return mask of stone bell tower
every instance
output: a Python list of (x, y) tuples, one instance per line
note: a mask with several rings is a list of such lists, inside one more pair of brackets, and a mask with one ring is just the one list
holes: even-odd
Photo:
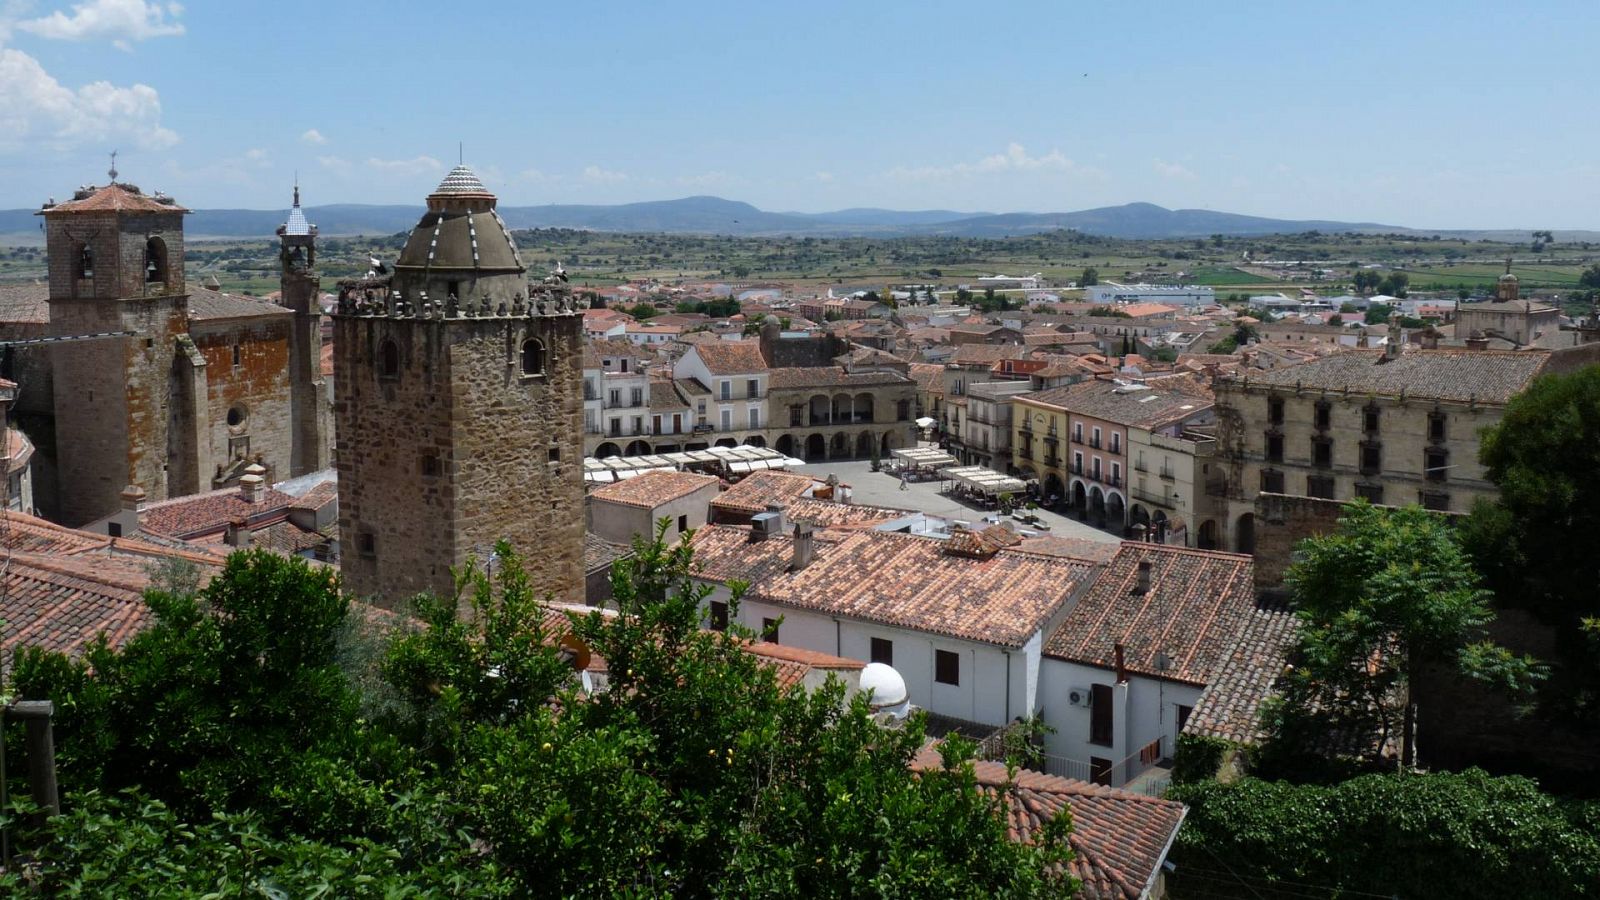
[(123, 488), (136, 484), (155, 500), (197, 489), (190, 448), (197, 436), (196, 397), (183, 380), (187, 373), (188, 296), (184, 276), (184, 209), (164, 194), (146, 195), (135, 185), (119, 182), (113, 166), (107, 185), (79, 187), (70, 201), (46, 204), (39, 212), (45, 219), (49, 281), (49, 335), (71, 339), (51, 348), (60, 509), (58, 515), (65, 524), (80, 525), (119, 512)]
[(427, 199), (427, 209), (389, 275), (342, 282), (334, 320), (336, 455), (339, 489), (342, 572), (348, 590), (390, 607), (422, 590), (447, 595), (453, 590), (451, 569), (473, 556), (486, 561), (496, 541), (508, 540), (523, 558), (535, 590), (563, 602), (582, 603), (584, 515), (582, 472), (582, 314), (560, 276), (530, 283), (509, 232), (495, 210), (496, 199), (466, 166), (457, 166)]
[(294, 186), (293, 203), (286, 220), (277, 230), (280, 241), (280, 303), (294, 312), (290, 343), (289, 376), (292, 431), (291, 477), (325, 469), (330, 465), (331, 419), (326, 384), (322, 376), (322, 312), (320, 304), (321, 284), (315, 265), (317, 226), (308, 222), (301, 208), (299, 188)]

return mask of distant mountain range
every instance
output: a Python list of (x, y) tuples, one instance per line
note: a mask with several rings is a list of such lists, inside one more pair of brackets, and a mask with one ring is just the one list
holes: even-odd
[[(1397, 226), (1317, 220), (1285, 220), (1198, 209), (1170, 210), (1147, 202), (1061, 213), (981, 213), (940, 210), (901, 211), (871, 208), (855, 208), (823, 213), (766, 212), (747, 203), (709, 196), (694, 196), (675, 200), (606, 205), (503, 206), (498, 210), (512, 228), (556, 227), (605, 231), (764, 236), (783, 235), (904, 237), (928, 235), (995, 238), (1067, 229), (1108, 237), (1139, 239), (1201, 237), (1216, 234), (1239, 236), (1309, 231), (1354, 232), (1448, 233), (1455, 236), (1486, 235), (1491, 232), (1422, 232)], [(390, 234), (412, 229), (422, 212), (418, 206), (338, 204), (306, 208), (306, 214), (323, 235)], [(186, 223), (193, 237), (271, 237), (285, 216), (284, 210), (197, 209)], [(0, 241), (39, 240), (38, 219), (31, 210), (0, 210)], [(1526, 232), (1509, 230), (1492, 232), (1512, 240), (1525, 239)]]

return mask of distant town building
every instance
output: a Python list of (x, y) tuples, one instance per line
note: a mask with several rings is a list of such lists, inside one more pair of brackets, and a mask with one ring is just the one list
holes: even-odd
[(1098, 304), (1150, 302), (1177, 305), (1186, 307), (1207, 306), (1215, 303), (1214, 291), (1211, 287), (1195, 285), (1169, 285), (1139, 284), (1127, 285), (1109, 281), (1087, 287), (1085, 291), (1089, 302)]

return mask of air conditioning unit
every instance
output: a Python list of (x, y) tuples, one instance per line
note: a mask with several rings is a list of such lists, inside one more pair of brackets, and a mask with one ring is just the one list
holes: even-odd
[(751, 521), (752, 530), (756, 535), (767, 536), (781, 534), (782, 528), (782, 513), (774, 512), (764, 512), (752, 516)]
[(1092, 704), (1092, 693), (1089, 687), (1077, 687), (1069, 689), (1067, 697), (1070, 706), (1089, 708)]

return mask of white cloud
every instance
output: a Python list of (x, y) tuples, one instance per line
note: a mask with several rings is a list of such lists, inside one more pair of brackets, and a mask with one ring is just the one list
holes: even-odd
[(1194, 173), (1186, 167), (1178, 163), (1170, 163), (1157, 158), (1153, 164), (1154, 171), (1161, 176), (1169, 178), (1189, 179), (1194, 177)]
[(253, 148), (246, 151), (243, 155), (243, 162), (258, 168), (271, 168), (271, 163), (267, 151), (259, 148)]
[(376, 158), (370, 158), (366, 160), (366, 165), (371, 168), (391, 174), (406, 175), (420, 175), (441, 170), (444, 165), (438, 160), (424, 154), (410, 159), (394, 160), (387, 160)]
[(323, 167), (330, 170), (340, 172), (346, 172), (350, 169), (351, 165), (349, 161), (341, 157), (334, 155), (317, 156), (318, 163)]
[(16, 27), (44, 38), (67, 40), (109, 39), (116, 46), (125, 50), (131, 49), (131, 43), (157, 37), (182, 35), (185, 31), (183, 24), (175, 20), (182, 12), (182, 5), (175, 3), (162, 4), (138, 0), (89, 0), (89, 2), (74, 4), (70, 15), (57, 11), (48, 16), (18, 22)]
[(814, 180), (823, 183), (832, 183), (834, 180), (834, 176), (831, 172), (819, 171), (812, 176)]
[(141, 149), (163, 149), (179, 142), (178, 134), (160, 125), (161, 105), (156, 89), (141, 83), (122, 88), (101, 80), (73, 89), (62, 85), (31, 56), (15, 49), (0, 48), (0, 98), (0, 145), (43, 145), (57, 149), (115, 139), (130, 140)]
[(582, 180), (594, 184), (610, 184), (626, 181), (630, 178), (626, 173), (604, 169), (596, 165), (589, 165), (582, 170)]
[(1096, 174), (1095, 170), (1080, 165), (1055, 149), (1041, 156), (1031, 156), (1021, 143), (1011, 142), (1004, 152), (986, 156), (973, 163), (958, 163), (947, 166), (896, 167), (887, 173), (891, 178), (914, 181), (941, 180), (1002, 173), (1051, 171), (1081, 174)]
[(327, 139), (316, 129), (309, 129), (302, 133), (300, 140), (305, 143), (313, 145), (322, 145), (327, 143)]

